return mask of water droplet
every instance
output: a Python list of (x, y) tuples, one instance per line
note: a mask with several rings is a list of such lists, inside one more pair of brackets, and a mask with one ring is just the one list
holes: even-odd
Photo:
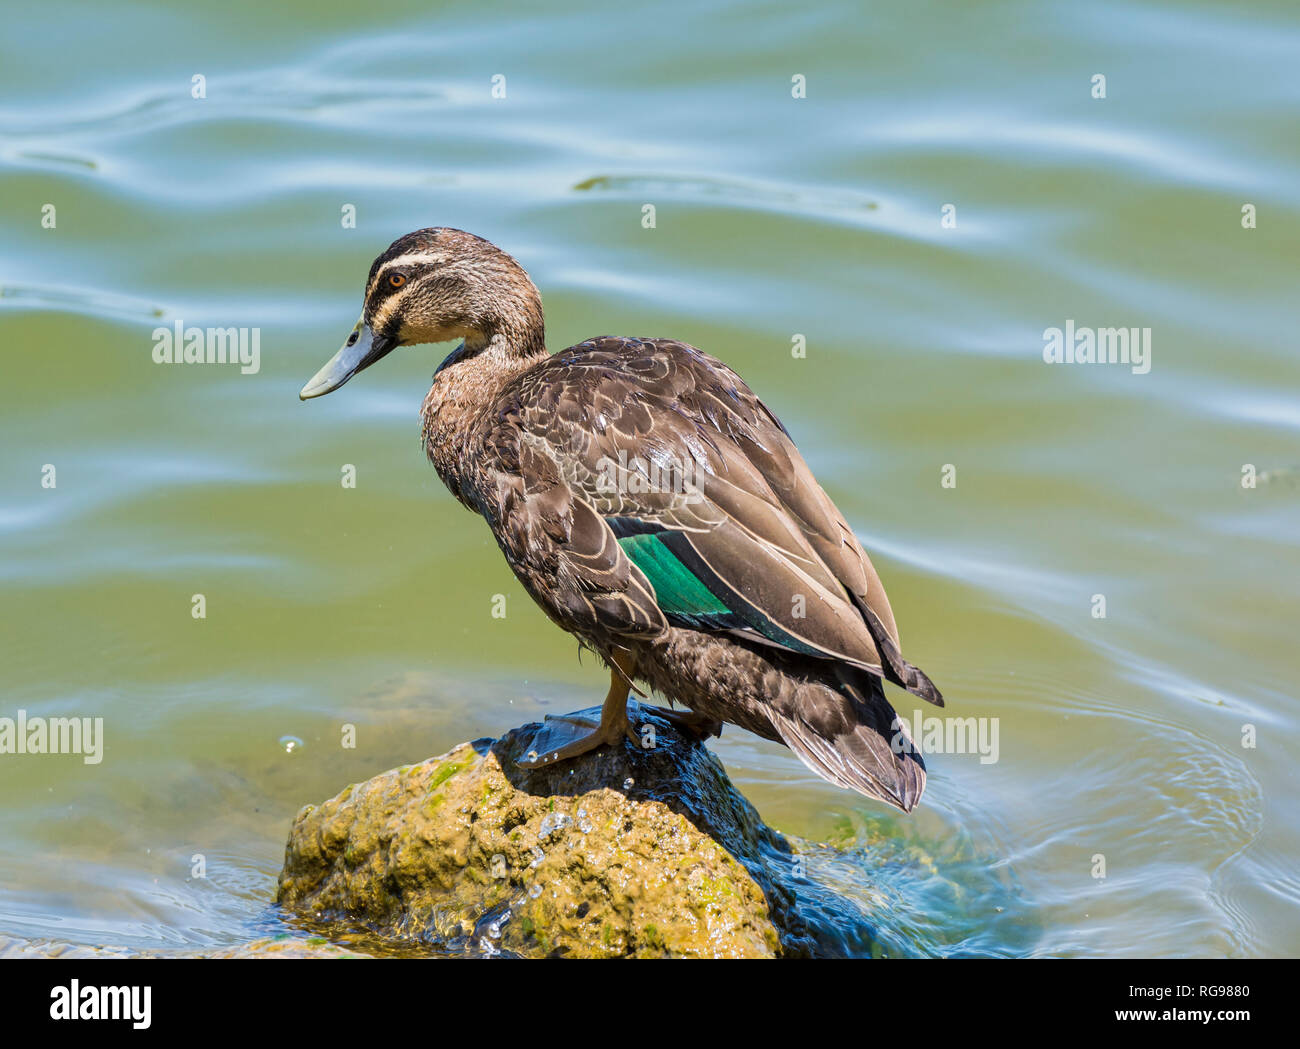
[(278, 740), (279, 744), (284, 751), (290, 754), (304, 746), (303, 741), (297, 737), (292, 735), (284, 735)]
[(533, 899), (539, 898), (543, 891), (541, 885), (537, 883), (533, 883), (528, 890), (528, 895)]
[(544, 817), (538, 831), (539, 841), (544, 840), (562, 830), (573, 821), (567, 814), (559, 812), (551, 812)]
[(629, 790), (633, 787), (634, 783), (634, 779), (631, 777), (627, 777), (623, 782), (623, 790)]

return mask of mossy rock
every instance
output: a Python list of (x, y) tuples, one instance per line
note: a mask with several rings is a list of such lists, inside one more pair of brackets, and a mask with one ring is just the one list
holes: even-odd
[(387, 772), (299, 813), (289, 837), (276, 902), (301, 923), (323, 929), (366, 929), (386, 941), (417, 942), (443, 952), (582, 957), (764, 957), (807, 953), (806, 933), (793, 905), (793, 893), (779, 872), (790, 863), (790, 848), (736, 791), (719, 762), (702, 744), (681, 737), (669, 723), (643, 707), (633, 713), (639, 725), (653, 724), (654, 747), (603, 747), (579, 759), (535, 770), (520, 769), (513, 759), (528, 753), (540, 725), (525, 725), (501, 738), (462, 744), (441, 757)]

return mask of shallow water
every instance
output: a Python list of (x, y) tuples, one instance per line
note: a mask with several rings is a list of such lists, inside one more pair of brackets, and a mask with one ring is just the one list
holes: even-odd
[[(770, 824), (807, 842), (821, 875), (892, 918), (886, 953), (1269, 955), (1300, 953), (1294, 615), (1300, 531), (1295, 265), (1300, 202), (1300, 16), (1292, 4), (915, 4), (865, 13), (855, 5), (668, 4), (654, 15), (560, 1), (520, 16), (492, 4), (278, 5), (45, 5), (8, 12), (0, 52), (0, 313), (6, 373), (0, 387), (0, 545), (4, 616), (0, 714), (103, 717), (105, 758), (0, 755), (0, 936), (135, 950), (208, 949), (276, 931), (267, 907), (292, 814), (358, 779), (603, 694), (602, 672), (529, 605), (483, 525), (458, 508), (421, 456), (416, 412), (442, 348), (406, 349), (325, 400), (300, 405), (296, 391), (351, 330), (369, 261), (397, 235), (426, 224), (455, 225), (491, 238), (523, 261), (544, 293), (552, 349), (605, 332), (677, 336), (729, 361), (770, 402), (877, 561), (911, 657), (943, 687), (952, 715), (998, 719), (998, 758), (935, 753), (923, 807), (907, 818), (821, 783), (786, 750), (728, 729), (715, 749)], [(1043, 330), (1066, 324), (1151, 328), (1151, 369), (1043, 363)], [(151, 359), (155, 326), (259, 327), (262, 367), (158, 366)], [(344, 723), (357, 726), (357, 748), (339, 746)], [(1106, 74), (1107, 98), (1091, 97), (1092, 74)]]

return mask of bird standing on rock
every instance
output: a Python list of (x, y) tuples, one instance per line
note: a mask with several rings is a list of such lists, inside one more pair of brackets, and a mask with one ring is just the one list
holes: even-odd
[(884, 679), (942, 707), (942, 696), (926, 675), (903, 658), (893, 614), (878, 575), (847, 523), (817, 482), (779, 420), (729, 367), (689, 345), (669, 339), (599, 336), (552, 355), (546, 349), (541, 295), (520, 264), (488, 241), (453, 228), (428, 228), (400, 237), (372, 263), (360, 319), (343, 347), (300, 391), (303, 400), (331, 392), (399, 346), (464, 340), (439, 366), (422, 409), (424, 448), (453, 496), (486, 520), (516, 577), (551, 620), (602, 656), (612, 672), (599, 723), (574, 716), (549, 720), (548, 751), (520, 763), (538, 765), (570, 759), (602, 745), (637, 739), (626, 714), (629, 691), (640, 681), (690, 712), (664, 712), (674, 724), (700, 736), (719, 735), (723, 721), (786, 745), (825, 780), (911, 811), (925, 788), (925, 763), (884, 695)]

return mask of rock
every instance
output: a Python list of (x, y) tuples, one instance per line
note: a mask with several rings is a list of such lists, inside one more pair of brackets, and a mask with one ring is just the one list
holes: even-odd
[(542, 956), (768, 957), (811, 953), (809, 933), (795, 905), (790, 847), (734, 788), (716, 757), (647, 707), (629, 711), (649, 748), (604, 747), (573, 761), (525, 771), (513, 761), (532, 750), (541, 725), (531, 724), (512, 730), (500, 739), (461, 744), (443, 756), (387, 772), (299, 813), (289, 836), (276, 902), (300, 924), (319, 930), (367, 929), (386, 941), (420, 944), (437, 952)]
[(285, 936), (263, 938), (233, 947), (207, 952), (203, 956), (212, 958), (231, 959), (259, 958), (264, 959), (343, 958), (366, 959), (369, 955), (352, 951), (341, 945), (329, 943), (322, 938), (313, 938)]

